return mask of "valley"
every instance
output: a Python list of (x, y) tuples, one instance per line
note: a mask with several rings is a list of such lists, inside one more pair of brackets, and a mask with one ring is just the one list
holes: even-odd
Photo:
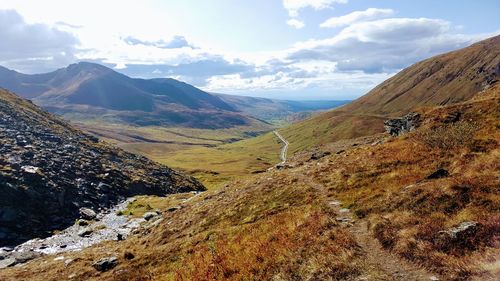
[[(119, 38), (122, 47), (138, 46), (159, 61), (166, 52), (189, 51), (189, 55), (162, 65), (112, 63), (77, 62), (53, 71), (31, 75), (0, 66), (0, 227), (0, 280), (103, 280), (237, 280), (456, 281), (495, 281), (500, 275), (500, 35), (462, 46), (454, 41), (453, 49), (436, 45), (432, 52), (405, 38), (437, 29), (426, 25), (447, 23), (423, 18), (415, 19), (421, 29), (396, 28), (410, 19), (382, 19), (363, 22), (362, 19), (392, 14), (393, 10), (370, 9), (323, 22), (320, 28), (344, 27), (334, 39), (304, 41), (270, 61), (253, 64), (210, 54), (178, 36), (172, 42), (143, 40), (132, 37)], [(288, 90), (320, 96), (322, 87), (347, 92), (355, 81), (372, 86), (371, 73), (379, 70), (386, 79), (355, 100), (284, 100), (223, 94), (211, 89), (227, 89), (229, 84), (258, 96), (261, 89), (280, 95), (285, 84)], [(363, 44), (384, 36), (385, 32), (404, 39), (405, 55), (397, 54), (393, 46), (374, 54)], [(323, 9), (325, 4), (306, 5), (288, 9), (288, 27), (303, 28), (298, 12), (307, 7), (311, 13)], [(408, 49), (431, 56), (401, 68), (400, 57), (416, 55)], [(356, 37), (349, 31), (364, 25), (355, 34), (363, 40), (346, 49), (330, 50), (325, 46), (349, 45)], [(389, 53), (379, 59), (399, 62), (378, 70), (371, 56)], [(144, 79), (125, 75), (143, 69), (148, 69)], [(209, 76), (204, 72), (218, 62), (217, 75)], [(362, 53), (363, 61), (348, 56), (350, 51)], [(392, 25), (383, 32), (370, 32), (388, 23)], [(446, 24), (439, 32), (460, 28)], [(203, 88), (178, 80), (186, 77)], [(208, 59), (193, 63), (196, 56)], [(347, 84), (342, 77), (352, 78)], [(370, 50), (378, 45), (367, 44)]]

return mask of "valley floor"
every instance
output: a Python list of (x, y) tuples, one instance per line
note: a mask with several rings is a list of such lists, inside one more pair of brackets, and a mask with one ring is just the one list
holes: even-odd
[(155, 161), (185, 172), (197, 178), (209, 189), (219, 187), (233, 179), (265, 171), (279, 162), (279, 150), (281, 146), (280, 140), (273, 135), (271, 126), (256, 125), (214, 130), (208, 129), (168, 128), (151, 126), (147, 127), (137, 127), (120, 124), (111, 124), (87, 122), (76, 125), (84, 130), (89, 132), (128, 151), (145, 156)]

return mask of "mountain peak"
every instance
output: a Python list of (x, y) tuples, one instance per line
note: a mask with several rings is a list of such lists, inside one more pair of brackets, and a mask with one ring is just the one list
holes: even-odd
[(67, 71), (67, 72), (71, 73), (84, 72), (82, 71), (87, 72), (95, 74), (102, 74), (107, 73), (116, 72), (110, 68), (107, 67), (100, 64), (88, 62), (82, 62), (84, 61), (72, 64), (71, 64), (67, 67), (63, 69)]

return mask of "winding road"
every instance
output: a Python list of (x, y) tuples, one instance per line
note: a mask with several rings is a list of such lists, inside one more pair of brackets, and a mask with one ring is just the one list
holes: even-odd
[(283, 146), (281, 150), (280, 156), (281, 162), (276, 166), (283, 166), (286, 162), (287, 152), (289, 144), (289, 143), (278, 131), (274, 130), (273, 132), (280, 140), (284, 145)]

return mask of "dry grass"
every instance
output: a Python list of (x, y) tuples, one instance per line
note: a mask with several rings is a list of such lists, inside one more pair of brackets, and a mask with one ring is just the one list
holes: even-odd
[(479, 128), (477, 124), (465, 121), (455, 123), (442, 125), (434, 128), (428, 128), (420, 130), (413, 135), (413, 139), (423, 144), (428, 147), (450, 150), (453, 149), (470, 146), (475, 134)]

